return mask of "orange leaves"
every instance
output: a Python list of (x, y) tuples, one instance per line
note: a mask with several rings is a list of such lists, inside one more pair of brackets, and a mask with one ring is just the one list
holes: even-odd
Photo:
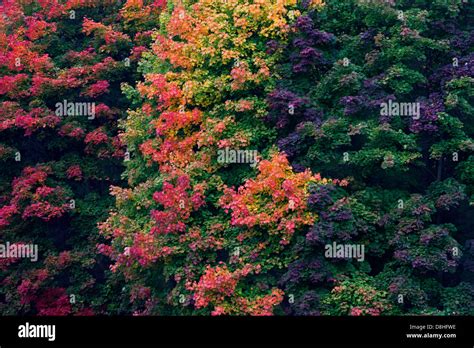
[(165, 75), (161, 74), (147, 74), (146, 77), (147, 84), (139, 84), (138, 89), (141, 94), (151, 99), (156, 98), (160, 105), (162, 109), (164, 109), (172, 106), (176, 106), (181, 104), (182, 91), (181, 90), (176, 82), (168, 82)]
[[(185, 69), (190, 69), (194, 67), (198, 59), (196, 56), (198, 46), (196, 40), (199, 34), (205, 34), (206, 28), (193, 16), (189, 15), (184, 7), (178, 6), (174, 9), (167, 27), (168, 36), (158, 35), (155, 43), (152, 47), (153, 52), (162, 60), (168, 60), (173, 66)], [(179, 36), (180, 40), (172, 39)]]
[(199, 124), (202, 118), (201, 112), (195, 108), (193, 111), (185, 111), (182, 109), (178, 111), (168, 111), (161, 114), (160, 118), (155, 121), (155, 126), (157, 135), (161, 136), (166, 134), (169, 137), (175, 138), (178, 131), (183, 130), (192, 126)]
[(206, 307), (211, 301), (219, 303), (224, 302), (225, 297), (233, 295), (239, 279), (241, 276), (240, 271), (232, 272), (225, 266), (216, 266), (214, 269), (208, 266), (198, 283), (193, 284), (190, 288), (195, 291), (194, 295), (195, 305), (198, 308)]
[(170, 36), (179, 36), (183, 39), (188, 41), (192, 41), (196, 34), (193, 34), (194, 31), (199, 30), (199, 25), (194, 16), (188, 14), (185, 8), (181, 6), (176, 6), (172, 14), (169, 22), (167, 26), (167, 31)]
[(140, 10), (142, 9), (144, 5), (143, 0), (127, 0), (124, 6), (123, 5), (123, 10), (127, 10), (132, 9)]
[(114, 44), (121, 42), (129, 42), (131, 41), (128, 35), (122, 33), (114, 30), (111, 25), (105, 25), (101, 23), (96, 22), (87, 18), (85, 18), (83, 22), (83, 32), (87, 35), (93, 35), (98, 38), (105, 41), (105, 45), (101, 46), (99, 49), (100, 52), (107, 52), (109, 53), (115, 50)]
[[(147, 178), (149, 189), (133, 188), (141, 194), (129, 198), (129, 191), (117, 195), (117, 213), (109, 216), (110, 226), (104, 228), (112, 240), (114, 252), (106, 249), (126, 275), (138, 275), (143, 267), (158, 261), (163, 266), (165, 278), (175, 277), (172, 288), (168, 290), (168, 303), (178, 303), (176, 297), (191, 292), (197, 309), (209, 307), (213, 314), (234, 314), (271, 315), (274, 307), (283, 300), (283, 291), (271, 287), (261, 287), (259, 280), (277, 267), (283, 267), (292, 257), (282, 255), (293, 234), (314, 222), (316, 215), (307, 210), (308, 183), (323, 181), (309, 172), (294, 174), (284, 154), (276, 154), (261, 163), (257, 177), (246, 181), (236, 190), (226, 187), (224, 183), (240, 183), (253, 175), (254, 168), (237, 161), (219, 159), (219, 149), (248, 149), (257, 160), (268, 155), (271, 133), (262, 120), (267, 112), (265, 87), (272, 84), (273, 59), (264, 52), (268, 38), (284, 40), (290, 19), (288, 15), (296, 1), (288, 0), (219, 1), (201, 0), (192, 4), (177, 4), (159, 19), (165, 26), (156, 34), (152, 50), (144, 59), (145, 77), (136, 89), (143, 99), (142, 108), (129, 113), (124, 139), (140, 151), (130, 163), (129, 170)], [(139, 20), (137, 12), (143, 2), (129, 0), (121, 14), (129, 21)], [(89, 30), (102, 30), (89, 22)], [(219, 206), (230, 212), (230, 216), (223, 213)]]
[(45, 21), (36, 19), (31, 17), (30, 17), (26, 19), (26, 23), (28, 26), (28, 28), (26, 32), (26, 36), (32, 41), (34, 41), (52, 32), (56, 31), (56, 25), (53, 23), (49, 23)]
[(250, 179), (236, 191), (226, 187), (220, 201), (221, 206), (227, 211), (231, 211), (232, 218), (231, 223), (236, 226), (246, 227), (251, 229), (257, 226), (266, 226), (271, 234), (281, 234), (282, 238), (280, 243), (284, 245), (289, 243), (289, 240), (297, 227), (312, 224), (317, 216), (307, 211), (306, 203), (308, 195), (308, 183), (320, 181), (319, 176), (314, 176), (308, 171), (294, 174), (284, 154), (276, 154), (269, 160), (262, 161), (259, 166), (259, 173), (255, 179)]
[(194, 251), (217, 250), (222, 249), (225, 242), (223, 238), (213, 235), (221, 231), (221, 229), (214, 227), (209, 230), (204, 231), (198, 227), (192, 227), (184, 234), (180, 236), (179, 241), (180, 245), (186, 245), (190, 250)]
[(253, 299), (242, 298), (238, 298), (236, 302), (237, 302), (239, 307), (241, 311), (249, 315), (256, 316), (269, 316), (273, 315), (273, 307), (279, 304), (283, 301), (284, 292), (281, 289), (273, 288), (270, 294), (263, 296), (257, 297)]
[(96, 98), (98, 96), (109, 92), (109, 82), (105, 80), (100, 80), (88, 87), (86, 89), (82, 94), (82, 95), (87, 96), (92, 98)]

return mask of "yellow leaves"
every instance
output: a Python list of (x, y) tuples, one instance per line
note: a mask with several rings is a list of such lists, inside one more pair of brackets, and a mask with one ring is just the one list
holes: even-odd
[[(204, 0), (194, 4), (189, 8), (186, 4), (177, 6), (171, 14), (170, 19), (166, 27), (167, 36), (157, 36), (153, 50), (160, 59), (167, 60), (173, 65), (191, 72), (203, 64), (218, 65), (226, 64), (240, 57), (248, 57), (250, 62), (252, 62), (251, 52), (255, 52), (257, 48), (254, 40), (248, 40), (255, 35), (280, 39), (285, 36), (289, 26), (287, 17), (296, 18), (301, 13), (289, 7), (296, 5), (296, 0), (266, 0), (248, 1), (226, 0)], [(233, 85), (233, 89), (239, 89), (245, 80), (251, 80), (262, 83), (261, 79), (269, 76), (269, 66), (261, 60), (255, 62), (259, 70), (255, 75), (248, 71), (234, 71), (234, 80), (239, 80)], [(242, 79), (236, 78), (238, 74)]]
[(125, 202), (133, 198), (133, 193), (131, 189), (123, 189), (119, 187), (114, 186), (110, 186), (110, 194), (116, 197), (116, 206), (119, 208), (124, 205)]
[(270, 75), (270, 70), (268, 66), (266, 61), (263, 58), (257, 57), (254, 61), (255, 66), (259, 68), (257, 75), (261, 75), (264, 77), (269, 77)]
[(236, 27), (240, 27), (244, 29), (249, 25), (248, 20), (245, 18), (236, 18), (234, 22), (234, 24)]
[(310, 0), (309, 7), (311, 9), (319, 9), (325, 6), (325, 4), (324, 0)]
[(135, 139), (140, 138), (146, 136), (147, 132), (147, 128), (142, 125), (147, 124), (150, 117), (140, 110), (128, 110), (128, 115), (126, 119), (120, 122), (124, 129), (127, 129), (128, 131), (124, 133), (120, 133), (120, 138), (123, 143), (132, 143)]
[(245, 44), (249, 35), (245, 35), (243, 33), (242, 35), (235, 37), (231, 41), (236, 48), (242, 48)]
[[(295, 8), (296, 0), (202, 0), (193, 4), (185, 0), (176, 6), (171, 14), (165, 30), (166, 34), (158, 35), (152, 50), (159, 58), (170, 63), (174, 69), (164, 75), (156, 74), (147, 74), (145, 83), (138, 84), (138, 89), (142, 95), (156, 101), (161, 112), (160, 121), (155, 124), (160, 140), (143, 143), (141, 149), (144, 155), (160, 164), (160, 172), (169, 172), (180, 169), (187, 172), (200, 168), (210, 168), (215, 148), (231, 147), (242, 148), (248, 146), (251, 132), (235, 132), (227, 126), (234, 121), (230, 119), (216, 124), (206, 123), (216, 116), (203, 111), (201, 119), (188, 128), (187, 111), (183, 115), (175, 113), (181, 104), (184, 110), (189, 110), (189, 105), (204, 110), (215, 105), (222, 105), (233, 91), (252, 90), (269, 80), (273, 61), (258, 49), (258, 42), (266, 42), (268, 38), (283, 39), (289, 27), (289, 21), (295, 20), (299, 13)], [(241, 100), (227, 110), (227, 117), (235, 113), (253, 111), (257, 118), (263, 107), (257, 107), (251, 100)], [(179, 122), (184, 128), (175, 127)]]

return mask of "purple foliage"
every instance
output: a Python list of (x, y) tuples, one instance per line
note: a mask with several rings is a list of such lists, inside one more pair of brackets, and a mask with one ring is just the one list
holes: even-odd
[(280, 150), (286, 153), (289, 158), (293, 158), (295, 156), (299, 153), (300, 153), (300, 146), (299, 146), (302, 140), (300, 135), (296, 132), (292, 132), (294, 133), (290, 133), (287, 137), (278, 140), (277, 144)]
[(286, 128), (292, 121), (303, 120), (308, 116), (314, 118), (318, 117), (314, 112), (306, 113), (308, 108), (309, 100), (298, 96), (294, 93), (290, 91), (282, 89), (278, 89), (269, 94), (268, 99), (270, 110), (267, 120), (273, 123), (275, 123), (278, 128)]
[(437, 122), (439, 113), (444, 111), (444, 101), (442, 95), (439, 93), (434, 93), (429, 96), (428, 100), (423, 98), (418, 100), (420, 104), (420, 117), (417, 119), (413, 118), (411, 119), (410, 130), (415, 133), (426, 132), (434, 132), (438, 130)]
[(451, 80), (457, 78), (464, 76), (474, 77), (474, 52), (469, 55), (464, 57), (458, 57), (458, 66), (456, 67), (451, 63), (444, 66), (437, 70), (430, 78), (430, 86), (434, 89), (444, 88), (445, 84)]

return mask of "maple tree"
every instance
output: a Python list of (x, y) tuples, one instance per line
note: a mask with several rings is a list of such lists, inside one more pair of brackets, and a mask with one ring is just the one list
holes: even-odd
[[(0, 310), (2, 314), (76, 315), (102, 313), (110, 301), (102, 295), (107, 286), (103, 280), (107, 271), (107, 262), (97, 258), (95, 247), (98, 239), (96, 223), (101, 220), (113, 201), (107, 196), (109, 184), (121, 182), (120, 175), (125, 149), (118, 135), (118, 120), (124, 116), (128, 102), (119, 91), (120, 83), (137, 79), (136, 65), (152, 35), (147, 29), (127, 33), (119, 22), (125, 17), (131, 27), (135, 20), (143, 21), (137, 13), (140, 9), (132, 6), (132, 1), (126, 3), (123, 8), (116, 2), (99, 0), (39, 1), (20, 1), (6, 0), (0, 6), (0, 160), (3, 164), (0, 176), (0, 230), (2, 242), (38, 244), (38, 261), (7, 259), (2, 263)], [(158, 18), (162, 5), (140, 3), (147, 8), (147, 21), (152, 22)], [(74, 103), (87, 105), (94, 104), (93, 114), (77, 114)]]

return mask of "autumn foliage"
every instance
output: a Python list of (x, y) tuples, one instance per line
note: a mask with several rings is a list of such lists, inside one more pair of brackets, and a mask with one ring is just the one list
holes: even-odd
[[(35, 243), (40, 247), (39, 261), (0, 259), (0, 313), (46, 315), (309, 315), (472, 314), (474, 297), (472, 216), (473, 177), (472, 80), (472, 32), (467, 24), (473, 5), (411, 4), (407, 1), (393, 2), (262, 0), (128, 0), (123, 3), (104, 0), (9, 0), (0, 5), (0, 160), (4, 165), (0, 174), (0, 240), (18, 244)], [(420, 104), (420, 117), (412, 119), (379, 114), (382, 102), (411, 100)], [(325, 257), (325, 247), (334, 243), (365, 246), (365, 260)], [(245, 157), (222, 158), (230, 150)]]

